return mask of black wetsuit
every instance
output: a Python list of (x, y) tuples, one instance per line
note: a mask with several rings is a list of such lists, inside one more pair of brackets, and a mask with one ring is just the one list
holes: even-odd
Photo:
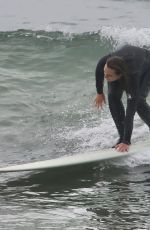
[(117, 51), (110, 54), (101, 58), (97, 65), (96, 70), (96, 85), (97, 93), (99, 94), (103, 93), (104, 71), (104, 66), (108, 58), (115, 56), (122, 57), (126, 63), (128, 67), (129, 72), (128, 73), (128, 83), (127, 104), (126, 113), (125, 111), (121, 99), (124, 89), (121, 80), (117, 80), (112, 82), (108, 82), (108, 98), (110, 111), (118, 131), (120, 138), (119, 143), (123, 143), (130, 144), (131, 142), (131, 138), (133, 127), (133, 121), (135, 112), (137, 112), (141, 118), (148, 126), (150, 129), (150, 106), (147, 104), (146, 99), (150, 90), (150, 51), (143, 48), (136, 47), (127, 45)]

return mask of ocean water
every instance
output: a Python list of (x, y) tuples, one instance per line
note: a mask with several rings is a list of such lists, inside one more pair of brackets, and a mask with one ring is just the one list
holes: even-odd
[[(104, 148), (111, 147), (117, 139), (117, 133), (107, 105), (101, 110), (97, 110), (94, 105), (94, 100), (96, 95), (95, 84), (95, 68), (99, 58), (125, 44), (131, 44), (150, 49), (150, 34), (149, 19), (150, 1), (131, 0), (79, 1), (64, 0), (60, 1), (36, 0), (0, 0), (0, 125), (0, 166), (38, 161)], [(28, 229), (67, 229), (74, 230), (85, 229), (89, 230), (110, 229), (150, 229), (150, 160), (148, 151), (122, 159), (104, 162), (96, 165), (63, 170), (55, 171), (2, 174), (0, 178), (0, 229), (15, 229), (19, 230)], [(132, 142), (147, 140), (150, 138), (149, 130), (136, 113), (132, 138)], [(107, 95), (107, 88), (105, 84), (105, 92)], [(126, 99), (124, 94), (124, 104)]]

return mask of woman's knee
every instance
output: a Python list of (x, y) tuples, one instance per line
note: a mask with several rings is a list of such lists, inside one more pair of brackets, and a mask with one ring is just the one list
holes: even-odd
[(109, 93), (108, 94), (108, 101), (111, 102), (119, 102), (121, 99), (120, 95), (119, 95), (115, 92), (111, 92)]
[(137, 112), (142, 111), (144, 111), (144, 108), (148, 106), (149, 106), (146, 101), (146, 98), (141, 96), (140, 96), (138, 101), (137, 108)]

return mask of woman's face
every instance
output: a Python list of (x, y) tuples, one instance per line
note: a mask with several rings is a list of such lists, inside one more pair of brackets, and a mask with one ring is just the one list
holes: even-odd
[(121, 76), (116, 74), (115, 70), (112, 69), (107, 66), (107, 62), (104, 67), (104, 75), (105, 79), (109, 82), (112, 82), (120, 79)]

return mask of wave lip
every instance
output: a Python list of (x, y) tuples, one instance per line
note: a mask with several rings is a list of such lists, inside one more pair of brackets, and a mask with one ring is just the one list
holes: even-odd
[(142, 47), (145, 46), (150, 47), (150, 28), (141, 28), (139, 29), (135, 27), (128, 28), (126, 27), (104, 26), (100, 29), (100, 33), (102, 37), (108, 40), (109, 40), (118, 46), (120, 46), (127, 43), (130, 44)]
[(46, 30), (23, 30), (0, 32), (0, 41), (6, 41), (9, 39), (21, 39), (36, 40), (51, 41), (59, 41), (86, 40), (93, 40), (93, 42), (102, 42), (105, 46), (106, 44), (105, 43), (109, 44), (115, 48), (127, 44), (129, 44), (141, 47), (145, 47), (149, 48), (150, 46), (150, 28), (140, 28), (132, 27), (126, 28), (128, 27), (110, 26), (103, 26), (97, 30), (89, 31), (82, 33), (74, 33), (69, 31), (68, 26), (69, 25), (65, 25), (65, 27), (61, 27), (53, 28), (50, 26), (47, 27)]

